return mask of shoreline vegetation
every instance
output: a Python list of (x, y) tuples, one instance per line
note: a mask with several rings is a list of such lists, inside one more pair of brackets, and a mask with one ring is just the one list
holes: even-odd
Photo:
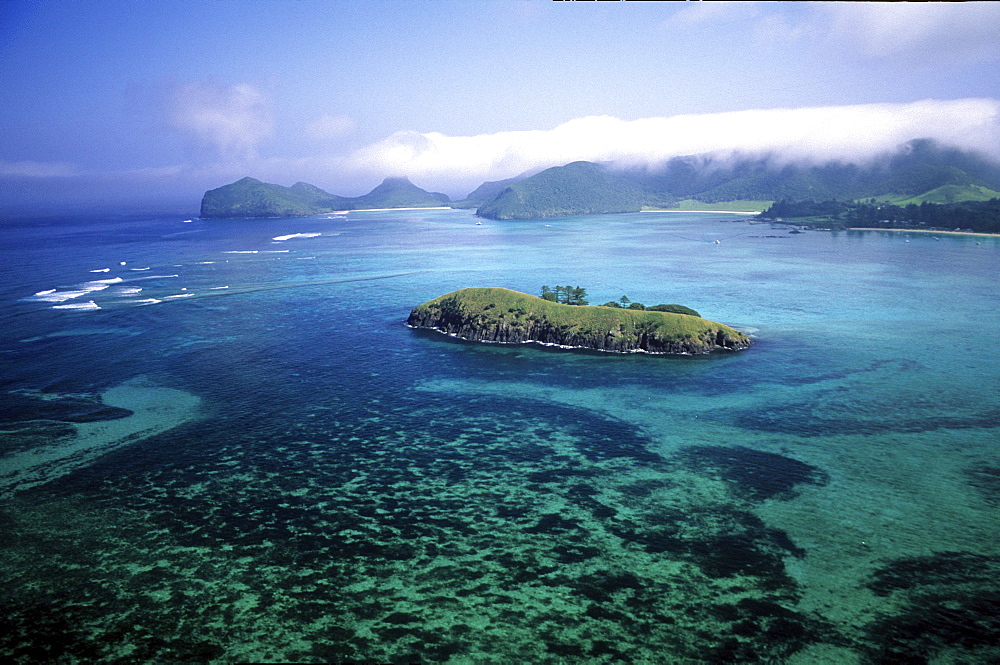
[(845, 230), (854, 231), (885, 231), (892, 232), (913, 233), (949, 235), (972, 236), (981, 237), (1000, 238), (1000, 233), (992, 233), (968, 231), (941, 230), (923, 229), (893, 228), (864, 227), (849, 227)]
[(645, 213), (702, 213), (729, 214), (754, 215), (760, 215), (763, 211), (749, 211), (735, 210), (713, 209), (680, 209), (676, 208), (670, 209), (645, 209), (638, 212)]
[(860, 201), (829, 200), (825, 201), (804, 200), (800, 201), (782, 200), (775, 203), (761, 215), (762, 219), (820, 230), (841, 230), (854, 229), (922, 231), (934, 233), (971, 233), (1000, 234), (1000, 197), (984, 201), (967, 200), (948, 203), (912, 203), (902, 206), (880, 202), (875, 199)]
[(412, 328), (432, 330), (468, 341), (511, 344), (534, 343), (546, 346), (616, 353), (643, 353), (655, 355), (702, 355), (717, 351), (736, 351), (748, 348), (754, 343), (749, 336), (729, 326), (686, 313), (601, 305), (569, 304), (499, 287), (469, 287), (437, 297), (413, 308), (406, 322)]

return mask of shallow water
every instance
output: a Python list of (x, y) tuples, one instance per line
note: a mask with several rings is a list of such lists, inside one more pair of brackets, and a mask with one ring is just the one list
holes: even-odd
[[(998, 326), (1000, 242), (991, 238), (867, 232), (793, 234), (736, 215), (653, 213), (477, 224), (467, 210), (356, 212), (345, 217), (280, 220), (68, 219), (8, 225), (2, 257), (0, 349), (4, 402), (0, 415), (0, 583), (6, 632), (0, 640), (4, 660), (200, 661), (559, 662), (986, 662), (999, 657), (1000, 362), (990, 347)], [(758, 344), (737, 354), (662, 358), (465, 343), (402, 325), (412, 305), (467, 285), (495, 285), (526, 291), (563, 283), (585, 286), (596, 303), (627, 296), (647, 304), (679, 303), (753, 334)]]

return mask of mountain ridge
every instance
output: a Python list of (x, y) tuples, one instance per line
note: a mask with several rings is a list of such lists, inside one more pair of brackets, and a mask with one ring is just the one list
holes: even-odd
[(253, 218), (299, 216), (368, 208), (433, 207), (475, 208), (478, 216), (495, 220), (538, 219), (576, 215), (634, 212), (650, 208), (670, 209), (700, 203), (713, 207), (732, 201), (759, 202), (762, 211), (777, 201), (857, 201), (874, 199), (889, 202), (923, 202), (987, 200), (1000, 191), (1000, 164), (979, 154), (941, 145), (930, 139), (916, 139), (901, 145), (897, 150), (861, 164), (836, 159), (820, 163), (787, 162), (772, 154), (723, 156), (707, 154), (673, 158), (656, 167), (622, 167), (612, 164), (577, 161), (504, 180), (484, 182), (464, 199), (453, 202), (447, 195), (423, 190), (405, 178), (389, 177), (365, 196), (343, 198), (301, 181), (289, 187), (267, 183), (249, 177), (204, 193), (201, 217), (238, 217)]

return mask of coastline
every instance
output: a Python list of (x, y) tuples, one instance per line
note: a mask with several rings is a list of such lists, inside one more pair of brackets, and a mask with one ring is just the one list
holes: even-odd
[(641, 210), (642, 213), (719, 213), (732, 214), (755, 215), (760, 215), (762, 211), (747, 211), (725, 210), (689, 210), (667, 209), (654, 209), (650, 210)]
[(917, 233), (948, 235), (959, 235), (983, 237), (1000, 238), (1000, 234), (987, 233), (967, 231), (939, 231), (924, 229), (874, 228), (863, 227), (851, 227), (846, 230), (853, 231), (883, 231), (894, 232)]
[(450, 206), (441, 206), (435, 207), (420, 206), (416, 207), (385, 208), (365, 209), (356, 209), (337, 211), (333, 211), (329, 213), (319, 213), (322, 214), (347, 214), (353, 212), (389, 211), (427, 210), (447, 210), (453, 208)]
[(435, 326), (429, 327), (417, 326), (404, 322), (407, 327), (414, 330), (430, 330), (452, 338), (472, 343), (480, 343), (512, 346), (517, 345), (527, 345), (532, 344), (547, 347), (569, 350), (622, 355), (641, 354), (655, 356), (686, 356), (705, 355), (719, 351), (726, 351), (735, 352), (736, 350), (717, 345), (713, 346), (712, 350), (697, 354), (689, 352), (665, 352), (651, 351), (644, 349), (632, 349), (625, 351), (611, 350), (579, 345), (567, 345), (530, 339), (519, 341), (506, 341), (477, 339), (466, 337), (455, 332), (450, 332)]

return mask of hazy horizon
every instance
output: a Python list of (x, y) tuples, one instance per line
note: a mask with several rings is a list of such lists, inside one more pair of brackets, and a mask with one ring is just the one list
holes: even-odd
[(36, 3), (17, 0), (0, 5), (0, 70), (5, 82), (0, 141), (0, 213), (49, 208), (155, 206), (197, 209), (203, 191), (249, 176), (286, 185), (302, 180), (344, 197), (366, 193), (388, 176), (405, 176), (422, 188), (460, 198), (482, 183), (581, 159), (650, 166), (681, 155), (772, 154), (788, 161), (863, 161), (923, 137), (1000, 159), (1000, 92), (995, 70), (1000, 57), (1000, 7), (991, 3), (674, 3), (442, 2), (427, 4), (380, 2), (309, 3)]

